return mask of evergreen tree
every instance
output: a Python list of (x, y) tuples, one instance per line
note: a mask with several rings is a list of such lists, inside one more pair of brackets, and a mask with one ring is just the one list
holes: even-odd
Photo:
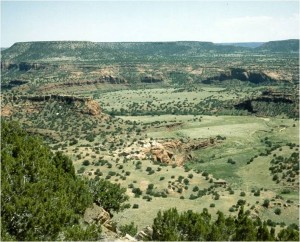
[(207, 216), (207, 211), (205, 211), (204, 214), (195, 213), (190, 210), (186, 212), (184, 212), (181, 216), (180, 214), (179, 222), (177, 230), (180, 230), (181, 240), (191, 241), (200, 240), (205, 240), (209, 231), (209, 220), (207, 221), (208, 217)]
[(267, 227), (267, 225), (264, 221), (264, 223), (258, 227), (257, 236), (257, 240), (260, 241), (271, 241), (275, 239), (276, 238), (272, 237)]
[(299, 231), (291, 228), (289, 226), (288, 228), (281, 230), (278, 234), (278, 240), (281, 241), (299, 241)]
[(252, 241), (256, 240), (256, 235), (257, 233), (256, 228), (253, 223), (251, 219), (246, 215), (248, 214), (244, 212), (244, 207), (242, 206), (239, 211), (238, 216), (238, 217), (236, 220), (236, 229), (235, 234), (232, 239), (232, 240), (237, 241)]
[(153, 240), (164, 241), (179, 241), (181, 237), (179, 231), (177, 231), (177, 229), (179, 221), (179, 215), (176, 208), (173, 208), (163, 212), (159, 211), (156, 218), (154, 219), (153, 226)]
[(262, 223), (259, 221), (253, 221), (249, 215), (249, 211), (244, 212), (243, 205), (239, 211), (238, 216), (235, 220), (230, 216), (226, 218), (223, 213), (219, 211), (217, 212), (218, 216), (217, 220), (212, 223), (210, 220), (211, 216), (205, 208), (201, 214), (189, 210), (179, 215), (175, 207), (166, 211), (159, 211), (156, 218), (154, 219), (153, 228), (153, 239), (163, 241), (209, 241), (260, 241), (289, 240), (298, 241), (299, 234), (298, 230), (294, 228), (296, 226), (290, 226), (286, 229), (282, 229), (279, 233), (277, 238), (275, 238), (275, 229), (272, 227), (270, 232), (266, 222)]
[(90, 191), (93, 197), (93, 201), (98, 205), (102, 207), (112, 215), (112, 212), (119, 212), (124, 210), (125, 209), (130, 207), (130, 204), (125, 203), (129, 198), (126, 194), (126, 188), (122, 188), (121, 189), (120, 184), (114, 184), (104, 179), (97, 180), (93, 179), (92, 179), (88, 181), (88, 186), (89, 184)]
[(79, 220), (85, 210), (92, 202), (92, 197), (84, 181), (76, 177), (71, 161), (61, 153), (53, 154), (48, 147), (43, 144), (39, 138), (31, 136), (25, 132), (15, 123), (9, 123), (2, 120), (1, 129), (1, 217), (1, 229), (2, 239), (29, 240), (56, 240), (57, 236), (66, 228), (79, 223)]
[[(209, 235), (207, 239), (211, 241), (229, 240), (230, 236), (232, 231), (230, 230), (233, 228), (227, 227), (226, 222), (224, 215), (222, 212), (219, 211), (217, 212), (218, 216), (217, 220), (213, 223), (210, 234)], [(234, 220), (233, 223), (234, 225)], [(231, 229), (228, 229), (229, 228)]]

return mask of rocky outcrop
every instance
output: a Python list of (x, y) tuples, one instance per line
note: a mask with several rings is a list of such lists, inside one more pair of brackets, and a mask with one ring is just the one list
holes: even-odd
[[(201, 140), (194, 140), (183, 142), (179, 140), (161, 140), (153, 141), (155, 140), (141, 141), (141, 140), (126, 148), (119, 151), (118, 155), (125, 157), (129, 159), (147, 159), (151, 158), (153, 161), (170, 165), (175, 164), (178, 166), (182, 166), (186, 161), (192, 159), (193, 157), (192, 151), (204, 148), (211, 146), (216, 145), (219, 139), (212, 138)], [(132, 152), (133, 149), (136, 152)]]
[(115, 231), (116, 229), (111, 220), (110, 214), (101, 207), (97, 205), (94, 203), (92, 206), (92, 207), (86, 209), (83, 217), (85, 222), (89, 224), (93, 224), (93, 223), (104, 226), (106, 228), (112, 231)]
[(210, 146), (215, 144), (215, 142), (216, 142), (214, 138), (209, 138), (209, 139), (199, 142), (191, 142), (183, 145), (183, 149), (188, 152), (194, 150), (196, 150)]
[[(23, 108), (27, 113), (32, 113), (38, 111), (43, 103), (44, 102), (49, 102), (56, 101), (64, 103), (71, 106), (69, 107), (77, 112), (79, 112), (93, 116), (99, 116), (102, 112), (100, 105), (96, 101), (89, 97), (85, 97), (66, 95), (43, 95), (39, 96), (21, 95), (10, 96), (2, 97), (3, 101), (2, 104), (2, 109), (4, 109), (4, 115), (9, 116), (18, 111), (19, 108)], [(10, 104), (18, 103), (18, 105), (12, 105)]]
[(299, 99), (298, 95), (296, 94), (280, 91), (267, 90), (263, 91), (261, 95), (257, 97), (237, 102), (239, 103), (234, 104), (234, 108), (241, 110), (246, 110), (251, 113), (258, 115), (274, 116), (283, 114), (284, 113), (290, 117), (298, 117), (299, 113), (299, 103), (298, 99)]
[(46, 67), (47, 66), (39, 63), (34, 63), (22, 62), (18, 64), (18, 69), (21, 71), (27, 71), (32, 69), (35, 70), (45, 69)]
[(259, 100), (272, 100), (274, 102), (285, 102), (290, 103), (294, 102), (294, 98), (292, 93), (288, 92), (279, 91), (271, 90), (272, 89), (263, 91), (261, 96), (256, 99)]
[(100, 207), (94, 203), (91, 208), (87, 208), (84, 214), (84, 221), (90, 224), (94, 223), (98, 223), (103, 224), (110, 220), (111, 219), (109, 213), (106, 211), (101, 207)]
[(135, 238), (128, 234), (127, 234), (123, 237), (122, 237), (120, 241), (125, 241), (123, 240), (130, 241), (137, 241)]
[(29, 83), (29, 81), (23, 80), (12, 80), (8, 83), (1, 83), (1, 88), (8, 89), (12, 89), (12, 88), (21, 86)]
[[(171, 164), (176, 159), (172, 160), (172, 159), (174, 156), (174, 152), (168, 150), (163, 147), (164, 146), (158, 147), (158, 146), (151, 149), (150, 152), (154, 160), (162, 163)], [(178, 165), (180, 165), (179, 163)]]
[(18, 68), (18, 64), (9, 62), (5, 62), (1, 61), (1, 70), (5, 70), (16, 69)]
[(61, 101), (69, 103), (76, 102), (76, 101), (81, 102), (85, 102), (90, 101), (93, 99), (90, 97), (84, 97), (69, 95), (59, 95), (53, 94), (51, 95), (16, 95), (6, 97), (14, 101), (21, 100), (26, 100), (36, 102), (46, 101), (53, 100)]
[(8, 117), (12, 115), (13, 113), (13, 108), (11, 104), (6, 104), (8, 105), (3, 105), (5, 106), (1, 107), (1, 116), (6, 117)]
[(38, 89), (41, 91), (50, 91), (54, 89), (64, 88), (89, 85), (94, 85), (107, 83), (112, 84), (121, 84), (125, 85), (128, 83), (127, 82), (124, 78), (111, 76), (110, 75), (108, 76), (103, 76), (98, 79), (92, 80), (85, 80), (71, 81), (59, 83), (55, 83), (47, 84), (39, 87)]
[(148, 241), (152, 239), (153, 231), (152, 227), (148, 226), (146, 226), (146, 227), (136, 234), (134, 238), (139, 241)]
[(282, 77), (273, 73), (271, 73), (264, 71), (251, 71), (246, 69), (240, 68), (230, 68), (216, 76), (210, 77), (203, 81), (201, 82), (208, 83), (209, 83), (213, 81), (222, 81), (236, 79), (242, 81), (248, 81), (255, 84), (271, 82), (279, 81), (283, 81)]
[(17, 86), (26, 84), (30, 81), (22, 80), (11, 80), (9, 83), (9, 85), (13, 86)]
[(35, 63), (23, 62), (17, 63), (5, 62), (1, 62), (1, 70), (18, 69), (20, 71), (28, 71), (32, 69), (35, 70), (39, 70), (44, 69), (49, 65), (47, 64)]
[(107, 76), (102, 76), (101, 79), (100, 77), (98, 81), (101, 83), (107, 82), (111, 84), (126, 84), (126, 80), (123, 78), (121, 77), (117, 77), (109, 75)]
[(95, 116), (100, 115), (102, 110), (101, 109), (99, 103), (98, 103), (94, 100), (87, 100), (89, 101), (85, 101), (85, 107), (84, 107), (82, 112), (90, 115)]
[(196, 150), (210, 146), (215, 144), (215, 139), (211, 138), (210, 139), (202, 141), (192, 141), (185, 143), (180, 142), (182, 141), (177, 140), (169, 141), (161, 143), (157, 142), (153, 146), (149, 148), (149, 150), (146, 149), (145, 152), (147, 152), (151, 155), (154, 160), (155, 161), (167, 164), (175, 164), (179, 166), (183, 165), (183, 163), (187, 160), (192, 158), (191, 151)]
[(141, 82), (146, 83), (158, 83), (163, 82), (163, 81), (162, 77), (158, 76), (154, 76), (154, 78), (152, 75), (149, 75), (142, 77)]
[(256, 113), (258, 111), (256, 110), (255, 110), (253, 106), (253, 102), (258, 102), (277, 103), (289, 103), (291, 104), (295, 102), (295, 101), (292, 94), (290, 93), (283, 92), (270, 90), (264, 90), (261, 95), (255, 98), (245, 100), (234, 105), (236, 109), (244, 109), (252, 113)]

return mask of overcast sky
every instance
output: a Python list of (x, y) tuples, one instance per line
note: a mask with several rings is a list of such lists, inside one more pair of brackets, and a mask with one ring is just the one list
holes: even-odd
[(173, 41), (182, 40), (224, 42), (260, 42), (295, 38), (299, 38), (299, 1), (202, 1), (197, 1), (63, 1), (1, 1), (1, 47), (10, 47), (14, 42), (33, 41), (72, 40), (85, 40), (99, 42), (132, 41)]

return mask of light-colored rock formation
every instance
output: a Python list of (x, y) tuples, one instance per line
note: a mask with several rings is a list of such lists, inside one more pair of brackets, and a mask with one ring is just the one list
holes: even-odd
[(145, 241), (151, 240), (153, 234), (153, 230), (152, 227), (148, 226), (146, 226), (146, 227), (136, 234), (134, 238), (137, 240), (142, 241), (140, 240)]
[[(179, 166), (182, 166), (186, 160), (192, 159), (192, 155), (191, 151), (211, 146), (216, 144), (216, 140), (213, 138), (199, 141), (191, 141), (184, 143), (179, 140), (170, 140), (166, 141), (162, 140), (153, 141), (155, 140), (144, 141), (140, 141), (125, 149), (120, 151), (119, 155), (127, 158), (142, 159), (152, 158), (154, 161), (167, 164), (175, 164)], [(136, 151), (137, 152), (132, 152), (132, 149)]]
[(111, 231), (115, 231), (115, 228), (111, 220), (110, 214), (105, 210), (101, 207), (93, 203), (92, 207), (86, 209), (85, 213), (84, 214), (84, 221), (89, 224), (93, 224), (93, 223), (101, 225)]
[(22, 95), (15, 96), (11, 96), (1, 97), (3, 101), (1, 102), (2, 106), (2, 111), (1, 116), (10, 116), (20, 111), (19, 109), (25, 110), (28, 114), (29, 113), (39, 112), (43, 107), (44, 102), (49, 102), (56, 101), (66, 105), (71, 105), (68, 107), (74, 110), (74, 111), (93, 116), (98, 116), (102, 114), (102, 110), (98, 102), (97, 102), (90, 97), (85, 97), (66, 95), (42, 95), (38, 96)]
[(103, 209), (103, 208), (99, 206), (94, 203), (93, 203), (92, 207), (86, 209), (85, 213), (84, 214), (84, 221), (90, 224), (95, 223), (99, 223), (103, 224), (108, 221), (110, 220), (110, 216), (108, 212)]
[(83, 109), (83, 113), (86, 113), (91, 115), (94, 116), (100, 115), (102, 110), (101, 109), (99, 103), (94, 100), (89, 100), (85, 102), (85, 108)]

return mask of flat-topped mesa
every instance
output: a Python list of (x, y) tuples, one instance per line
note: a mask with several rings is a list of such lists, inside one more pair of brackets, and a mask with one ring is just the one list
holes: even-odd
[(144, 59), (145, 56), (151, 60), (152, 58), (177, 57), (190, 57), (205, 53), (211, 53), (222, 54), (235, 53), (239, 54), (244, 53), (275, 53), (279, 52), (286, 53), (299, 53), (299, 39), (292, 40), (274, 41), (266, 43), (257, 48), (253, 48), (231, 45), (222, 45), (210, 42), (186, 41), (158, 42), (98, 42), (76, 41), (47, 41), (25, 42), (14, 43), (11, 47), (1, 51), (3, 61), (8, 62), (8, 61), (16, 63), (25, 62), (29, 62), (40, 63), (45, 61), (50, 62), (81, 61), (79, 62), (99, 60), (100, 63), (103, 60), (115, 62), (121, 60), (129, 60), (130, 62), (135, 59)]

